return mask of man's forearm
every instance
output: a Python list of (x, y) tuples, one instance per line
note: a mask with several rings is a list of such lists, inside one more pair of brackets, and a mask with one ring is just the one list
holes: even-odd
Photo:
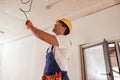
[(58, 46), (58, 43), (56, 37), (53, 35), (43, 31), (33, 26), (29, 29), (34, 33), (35, 36), (48, 43), (52, 45)]

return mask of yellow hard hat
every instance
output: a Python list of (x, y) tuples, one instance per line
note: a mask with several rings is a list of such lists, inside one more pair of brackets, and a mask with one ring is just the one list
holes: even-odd
[(72, 30), (72, 26), (71, 21), (65, 18), (61, 18), (63, 19), (57, 19), (56, 22), (61, 21), (65, 23), (68, 27), (70, 31)]

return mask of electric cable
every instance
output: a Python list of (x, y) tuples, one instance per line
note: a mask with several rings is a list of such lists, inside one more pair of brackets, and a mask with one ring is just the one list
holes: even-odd
[(18, 8), (21, 9), (19, 10), (23, 12), (27, 20), (28, 20), (28, 17), (26, 13), (31, 11), (31, 7), (32, 7), (33, 0), (29, 0), (25, 2), (22, 0), (21, 1), (22, 4), (26, 4), (30, 2), (30, 8), (27, 10), (23, 10), (22, 8)]

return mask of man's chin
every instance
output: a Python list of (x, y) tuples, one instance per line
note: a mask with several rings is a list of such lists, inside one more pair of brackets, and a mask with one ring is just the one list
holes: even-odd
[(52, 30), (55, 34), (56, 33), (54, 29)]

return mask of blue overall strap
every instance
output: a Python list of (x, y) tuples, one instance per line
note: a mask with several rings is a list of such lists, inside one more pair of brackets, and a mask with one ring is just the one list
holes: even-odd
[(54, 72), (62, 72), (62, 80), (69, 80), (68, 75), (67, 77), (67, 72), (66, 71), (62, 71), (56, 61), (54, 56), (53, 49), (53, 45), (50, 50), (50, 52), (48, 48), (47, 50), (46, 55), (46, 62), (45, 71), (45, 75), (52, 75), (56, 73)]
[(45, 74), (47, 75), (51, 75), (56, 73), (54, 72), (60, 72), (61, 70), (56, 61), (54, 57), (53, 51), (51, 50), (53, 50), (53, 46), (52, 46), (50, 51), (48, 50), (47, 49), (46, 57), (46, 61)]

